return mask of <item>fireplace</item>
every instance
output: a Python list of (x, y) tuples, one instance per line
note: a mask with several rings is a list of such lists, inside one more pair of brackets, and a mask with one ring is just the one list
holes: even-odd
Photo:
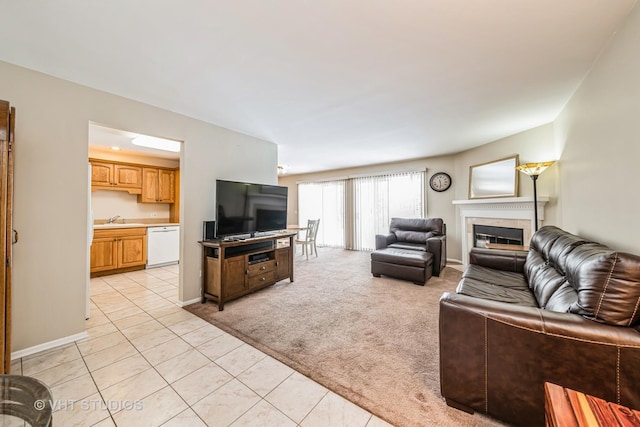
[(474, 247), (489, 248), (505, 248), (509, 247), (520, 248), (524, 246), (524, 231), (522, 228), (518, 228), (495, 226), (477, 224), (473, 224), (473, 239)]
[[(469, 258), (468, 254), (470, 249), (476, 246), (476, 226), (494, 227), (500, 229), (515, 229), (522, 230), (522, 235), (518, 234), (518, 238), (523, 242), (519, 244), (511, 242), (510, 233), (507, 243), (489, 243), (490, 247), (502, 249), (501, 245), (511, 245), (518, 249), (527, 250), (535, 225), (534, 213), (533, 209), (534, 205), (533, 197), (509, 197), (503, 198), (456, 200), (452, 202), (459, 210), (461, 218), (460, 227), (460, 237), (462, 249), (462, 264), (467, 266)], [(544, 206), (550, 200), (545, 195), (537, 198), (537, 204), (540, 221), (544, 220)], [(504, 237), (503, 233), (491, 228), (491, 233), (484, 233)]]

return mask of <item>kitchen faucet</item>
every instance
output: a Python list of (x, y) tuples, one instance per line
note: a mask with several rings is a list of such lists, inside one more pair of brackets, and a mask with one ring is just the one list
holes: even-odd
[(108, 220), (108, 223), (111, 224), (115, 222), (119, 217), (120, 219), (120, 215), (116, 215), (112, 217), (111, 216)]

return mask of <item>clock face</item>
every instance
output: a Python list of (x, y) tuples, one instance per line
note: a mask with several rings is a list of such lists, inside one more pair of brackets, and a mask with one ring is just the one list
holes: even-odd
[(441, 192), (447, 190), (451, 185), (452, 181), (450, 176), (446, 173), (442, 172), (438, 172), (433, 175), (430, 179), (430, 186), (434, 191)]

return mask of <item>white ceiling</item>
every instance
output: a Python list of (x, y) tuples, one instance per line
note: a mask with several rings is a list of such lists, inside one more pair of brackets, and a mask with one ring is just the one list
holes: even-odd
[(0, 18), (0, 56), (1, 60), (180, 113), (271, 141), (279, 145), (279, 160), (292, 174), (452, 153), (480, 145), (554, 120), (637, 0), (181, 0), (114, 0), (98, 2), (77, 0), (33, 1), (3, 1)]
[(133, 145), (132, 140), (142, 134), (135, 133), (119, 129), (112, 128), (94, 123), (89, 123), (88, 135), (89, 141), (89, 146), (96, 148), (103, 151), (112, 149), (116, 146), (119, 153), (126, 154), (142, 154), (146, 156), (175, 160), (180, 160), (180, 153)]

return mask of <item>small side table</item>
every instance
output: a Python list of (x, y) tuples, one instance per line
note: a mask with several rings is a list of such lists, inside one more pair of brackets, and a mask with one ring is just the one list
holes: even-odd
[(607, 427), (640, 427), (640, 412), (611, 402), (551, 383), (545, 382), (545, 426), (550, 427), (594, 427), (598, 426)]

